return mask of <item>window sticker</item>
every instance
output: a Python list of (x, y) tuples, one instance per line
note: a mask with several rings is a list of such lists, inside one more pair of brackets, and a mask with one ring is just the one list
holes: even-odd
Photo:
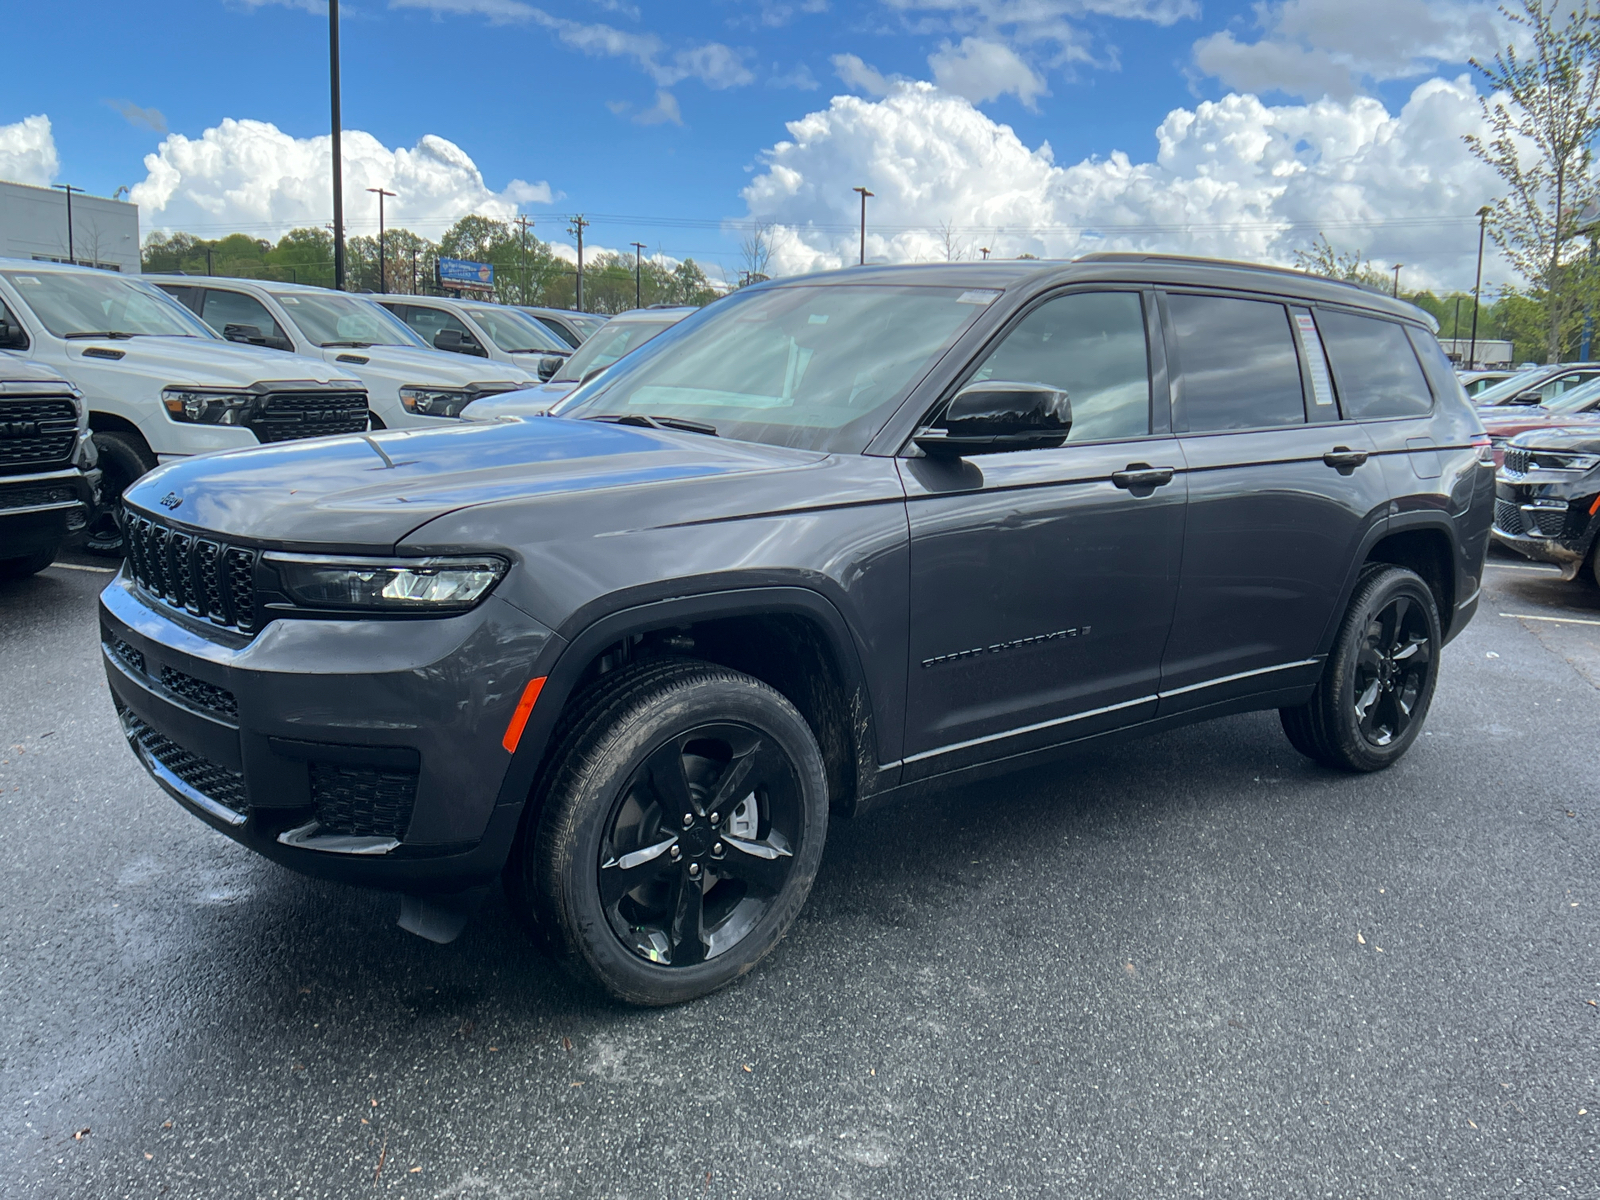
[(1001, 290), (987, 289), (975, 289), (962, 292), (957, 298), (957, 302), (970, 304), (985, 305), (991, 303), (1002, 294)]
[(808, 324), (815, 325), (825, 325), (828, 321), (830, 317), (826, 314), (810, 314), (808, 317)]
[(40, 282), (38, 278), (34, 276), (29, 276), (19, 275), (14, 277), (15, 282), (19, 284), (25, 284), (31, 286), (40, 286)]
[(1300, 340), (1309, 364), (1315, 405), (1330, 407), (1333, 403), (1333, 388), (1323, 348), (1313, 316), (1309, 312), (1295, 310), (1295, 321)]
[(287, 296), (278, 296), (279, 302), (285, 305), (296, 306), (301, 302), (298, 298)]

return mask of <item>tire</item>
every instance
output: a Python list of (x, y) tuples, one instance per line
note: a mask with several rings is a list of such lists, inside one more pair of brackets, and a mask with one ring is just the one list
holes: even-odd
[(0, 581), (15, 581), (30, 577), (48, 567), (54, 560), (60, 547), (54, 547), (28, 556), (0, 559)]
[(123, 535), (120, 523), (120, 498), (125, 489), (158, 464), (141, 438), (134, 434), (119, 432), (97, 432), (93, 436), (102, 472), (100, 507), (91, 521), (84, 548), (87, 553), (105, 556), (121, 556), (123, 552)]
[(823, 757), (805, 718), (778, 692), (748, 675), (697, 660), (671, 659), (624, 668), (603, 679), (569, 705), (571, 715), (556, 732), (540, 810), (524, 826), (508, 874), (508, 894), (538, 928), (547, 946), (570, 971), (630, 1005), (655, 1006), (684, 1002), (723, 987), (748, 971), (780, 940), (805, 902), (820, 862), (829, 816)]
[(1352, 772), (1371, 772), (1387, 768), (1403, 756), (1421, 732), (1435, 689), (1442, 634), (1434, 596), (1418, 575), (1401, 567), (1375, 564), (1363, 570), (1312, 699), (1300, 707), (1279, 709), (1284, 732), (1297, 751), (1324, 765)]

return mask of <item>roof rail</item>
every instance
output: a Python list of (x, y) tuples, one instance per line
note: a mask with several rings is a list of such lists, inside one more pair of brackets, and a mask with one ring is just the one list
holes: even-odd
[(1150, 262), (1186, 265), (1221, 266), (1237, 269), (1291, 276), (1302, 279), (1310, 278), (1351, 287), (1378, 295), (1389, 295), (1377, 288), (1351, 280), (1345, 280), (1288, 267), (1219, 258), (1158, 253), (1107, 251), (1087, 254), (1072, 260), (1079, 263), (1100, 262), (1122, 262), (1127, 263)]

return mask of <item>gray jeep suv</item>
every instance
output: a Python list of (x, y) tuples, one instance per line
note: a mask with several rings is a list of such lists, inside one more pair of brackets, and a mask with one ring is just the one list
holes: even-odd
[(1245, 264), (1099, 254), (1070, 263), (1012, 262), (863, 268), (750, 286), (683, 321), (575, 392), (552, 419), (352, 436), (213, 456), (160, 468), (125, 493), (129, 559), (100, 602), (105, 668), (129, 744), (157, 781), (198, 818), (284, 866), (401, 893), (401, 925), (448, 941), (495, 878), (556, 956), (621, 999), (649, 1005), (681, 1001), (733, 981), (777, 942), (808, 895), (830, 816), (1049, 758), (1072, 746), (1248, 710), (1277, 709), (1293, 746), (1331, 768), (1370, 772), (1395, 762), (1419, 736), (1445, 646), (1474, 614), (1495, 496), (1488, 441), (1420, 311), (1351, 285)]

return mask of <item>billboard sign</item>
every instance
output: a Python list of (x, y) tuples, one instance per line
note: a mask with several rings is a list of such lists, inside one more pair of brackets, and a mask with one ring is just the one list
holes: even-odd
[(492, 288), (494, 283), (494, 264), (440, 257), (437, 261), (438, 282), (443, 288)]

